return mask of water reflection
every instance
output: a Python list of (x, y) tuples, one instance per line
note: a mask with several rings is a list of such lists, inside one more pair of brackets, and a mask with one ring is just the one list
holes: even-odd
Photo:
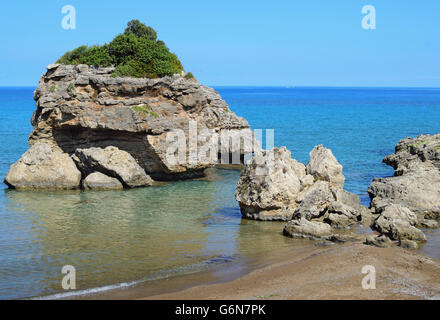
[(211, 206), (211, 200), (216, 190), (216, 183), (211, 181), (193, 181), (168, 184), (163, 186), (123, 191), (93, 192), (20, 192), (9, 190), (4, 192), (5, 211), (1, 215), (1, 229), (0, 298), (31, 296), (59, 292), (62, 277), (61, 266), (69, 264), (77, 268), (77, 288), (81, 289), (139, 279), (159, 270), (175, 268), (209, 258), (208, 254), (215, 254), (216, 250), (206, 249), (209, 230), (206, 226), (207, 215), (216, 211)]

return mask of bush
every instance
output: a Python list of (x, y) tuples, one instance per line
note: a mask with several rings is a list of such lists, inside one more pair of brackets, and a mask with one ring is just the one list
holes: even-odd
[(133, 34), (138, 37), (144, 37), (149, 39), (153, 41), (157, 41), (157, 35), (156, 31), (152, 28), (142, 23), (138, 20), (130, 20), (132, 21), (128, 22), (127, 27), (124, 32), (124, 34)]
[(181, 63), (176, 55), (170, 52), (163, 41), (157, 40), (156, 32), (152, 28), (145, 25), (136, 20), (132, 20), (128, 24), (123, 34), (119, 34), (108, 44), (101, 46), (81, 46), (64, 54), (57, 62), (63, 64), (85, 64), (98, 67), (100, 66), (104, 67), (114, 65), (115, 69), (113, 76), (145, 77), (154, 78), (181, 73), (184, 69)]
[(80, 59), (84, 53), (87, 49), (87, 46), (83, 45), (71, 51), (66, 52), (57, 62), (57, 63), (66, 64), (80, 64)]

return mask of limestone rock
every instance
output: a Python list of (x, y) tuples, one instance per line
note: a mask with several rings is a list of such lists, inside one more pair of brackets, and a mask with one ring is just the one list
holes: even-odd
[(393, 246), (393, 243), (387, 236), (383, 235), (368, 235), (366, 239), (365, 244), (374, 246), (382, 248), (387, 248)]
[(318, 181), (310, 187), (304, 195), (298, 197), (297, 201), (300, 203), (294, 214), (294, 218), (299, 218), (303, 217), (309, 220), (320, 217), (328, 208), (333, 199), (330, 189), (329, 183), (325, 181)]
[(432, 229), (437, 228), (439, 227), (439, 223), (437, 221), (429, 219), (423, 219), (418, 221), (416, 227), (421, 228), (428, 228)]
[(399, 242), (399, 246), (406, 249), (414, 250), (418, 249), (418, 245), (416, 241), (404, 239)]
[(136, 161), (129, 153), (112, 146), (104, 148), (77, 149), (73, 158), (82, 172), (86, 176), (96, 171), (100, 172), (106, 175), (117, 179), (126, 187), (131, 188), (145, 186), (151, 186), (154, 182), (137, 163)]
[(379, 212), (391, 203), (395, 204), (399, 204), (408, 208), (419, 215), (421, 218), (436, 219), (440, 217), (440, 171), (431, 163), (416, 162), (408, 165), (406, 173), (400, 176), (385, 178), (374, 179), (368, 190), (371, 199), (371, 206)]
[(83, 188), (86, 190), (119, 190), (123, 189), (123, 185), (121, 183), (118, 179), (107, 176), (99, 172), (93, 172), (86, 177), (83, 182)]
[(396, 146), (395, 153), (384, 158), (385, 163), (392, 166), (395, 170), (395, 176), (388, 178), (378, 178), (374, 179), (368, 190), (371, 200), (371, 206), (379, 213), (385, 209), (389, 204), (399, 204), (408, 208), (419, 216), (420, 219), (440, 219), (440, 134), (436, 135), (421, 135), (415, 139), (409, 138), (400, 141)]
[(384, 158), (383, 162), (391, 166), (396, 170), (395, 175), (397, 176), (405, 174), (408, 170), (411, 163), (420, 161), (421, 162), (430, 162), (435, 166), (440, 169), (440, 134), (432, 135), (420, 135), (416, 138), (407, 138), (402, 140), (396, 145), (394, 154), (389, 155)]
[(331, 227), (327, 224), (322, 222), (310, 221), (304, 218), (295, 219), (288, 222), (285, 226), (283, 232), (285, 235), (294, 238), (298, 238), (321, 239), (328, 239), (331, 235)]
[(369, 210), (365, 207), (360, 204), (360, 198), (356, 195), (341, 189), (335, 189), (332, 191), (334, 199), (328, 208), (327, 213), (326, 220), (332, 227), (339, 228), (346, 228), (351, 226), (355, 223), (360, 221), (364, 218), (369, 214)]
[(373, 224), (373, 228), (395, 240), (405, 239), (419, 241), (426, 241), (426, 237), (421, 230), (417, 229), (415, 226), (417, 223), (417, 216), (407, 208), (399, 205), (389, 205), (386, 209)]
[(310, 161), (307, 165), (307, 173), (313, 176), (317, 179), (327, 181), (334, 187), (342, 189), (344, 184), (345, 177), (342, 173), (342, 167), (336, 159), (330, 149), (325, 148), (321, 145), (317, 145), (310, 153)]
[(33, 145), (16, 163), (12, 165), (5, 178), (5, 183), (11, 187), (20, 190), (29, 189), (27, 190), (38, 189), (77, 189), (80, 185), (81, 174), (70, 157), (55, 146), (42, 142), (38, 142)]
[[(251, 217), (263, 220), (271, 220), (269, 216), (272, 214), (282, 220), (287, 220), (291, 218), (293, 210), (281, 210), (296, 206), (295, 200), (302, 188), (301, 180), (306, 176), (304, 165), (291, 158), (291, 153), (284, 147), (280, 148), (275, 148), (270, 151), (263, 151), (257, 154), (249, 160), (244, 169), (237, 185), (236, 198), (240, 206), (242, 213), (245, 217)], [(281, 211), (286, 214), (280, 216)], [(260, 217), (260, 212), (263, 212)]]
[[(299, 219), (304, 218), (308, 220), (319, 219), (324, 219), (335, 227), (347, 227), (359, 220), (361, 215), (368, 209), (360, 205), (359, 197), (346, 191), (342, 190), (343, 181), (342, 168), (328, 149), (318, 145), (310, 154), (311, 159), (307, 168), (296, 160), (291, 158), (291, 153), (284, 147), (258, 153), (247, 162), (237, 185), (236, 198), (240, 206), (243, 217), (258, 220), (282, 220)], [(307, 173), (310, 167), (310, 173), (315, 173), (315, 177)], [(317, 161), (323, 161), (324, 165), (320, 165)]]
[(395, 153), (384, 158), (383, 162), (394, 168), (394, 177), (384, 178), (375, 178), (368, 189), (371, 201), (371, 207), (379, 216), (374, 223), (373, 227), (392, 238), (401, 241), (405, 246), (414, 247), (412, 241), (426, 241), (426, 237), (419, 228), (436, 228), (439, 224), (433, 219), (440, 219), (440, 134), (435, 135), (421, 135), (416, 138), (407, 138), (396, 144)]
[[(187, 79), (181, 75), (176, 75), (153, 79), (144, 78), (112, 77), (114, 68), (97, 68), (85, 65), (72, 65), (52, 64), (47, 67), (47, 72), (41, 77), (38, 87), (34, 93), (36, 109), (31, 119), (33, 131), (29, 138), (30, 145), (40, 142), (45, 142), (58, 147), (64, 152), (73, 155), (77, 149), (102, 148), (114, 146), (129, 153), (150, 176), (158, 180), (175, 180), (204, 176), (204, 170), (218, 163), (218, 154), (224, 151), (230, 155), (238, 155), (239, 160), (258, 147), (246, 120), (232, 112), (226, 103), (214, 89), (202, 85), (192, 79)], [(182, 160), (175, 164), (168, 160), (167, 152), (174, 143), (171, 138), (175, 132), (183, 136), (184, 148)], [(196, 157), (196, 162), (190, 161), (192, 151), (202, 154), (207, 143), (197, 139), (195, 145), (184, 144), (196, 135), (204, 138), (215, 149), (215, 157), (209, 158)], [(238, 141), (229, 148), (231, 142), (227, 138), (221, 139), (222, 135)], [(197, 123), (193, 132), (190, 123)]]

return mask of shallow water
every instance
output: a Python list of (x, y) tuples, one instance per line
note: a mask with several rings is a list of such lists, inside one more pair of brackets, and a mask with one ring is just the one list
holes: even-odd
[[(142, 281), (148, 285), (149, 280), (201, 270), (214, 266), (240, 262), (247, 264), (276, 252), (295, 250), (295, 246), (305, 245), (281, 235), (283, 223), (265, 223), (242, 220), (234, 197), (235, 185), (239, 176), (239, 171), (217, 169), (212, 171), (211, 179), (170, 183), (157, 187), (123, 191), (93, 192), (19, 192), (0, 188), (0, 299), (45, 296), (61, 292), (62, 265), (76, 266), (78, 290)], [(373, 177), (392, 175), (393, 169), (381, 163), (382, 158), (391, 152), (399, 139), (421, 133), (435, 133), (440, 131), (440, 89), (426, 89), (249, 88), (216, 88), (235, 112), (247, 118), (253, 129), (275, 129), (275, 145), (286, 145), (299, 161), (307, 162), (309, 150), (321, 143), (330, 148), (343, 165), (346, 178), (346, 189), (361, 196), (363, 203), (369, 205), (366, 190)], [(27, 138), (31, 130), (29, 120), (33, 111), (32, 88), (0, 88), (0, 176), (4, 177), (10, 165), (18, 159), (27, 148)], [(436, 230), (428, 234), (428, 242), (421, 251), (440, 258), (440, 233)]]
[(0, 251), (2, 256), (0, 270), (2, 276), (0, 291), (3, 297), (29, 297), (44, 294), (52, 294), (60, 291), (61, 266), (71, 265), (76, 267), (77, 289), (83, 289), (148, 279), (156, 279), (177, 273), (206, 268), (211, 265), (232, 261), (245, 256), (251, 258), (255, 251), (259, 254), (288, 245), (289, 241), (281, 235), (282, 224), (261, 225), (254, 222), (242, 221), (232, 197), (234, 184), (238, 178), (239, 172), (228, 170), (215, 170), (218, 181), (193, 181), (179, 182), (157, 187), (113, 192), (30, 192), (4, 191), (4, 201), (2, 205), (6, 210), (1, 216), (0, 235)]

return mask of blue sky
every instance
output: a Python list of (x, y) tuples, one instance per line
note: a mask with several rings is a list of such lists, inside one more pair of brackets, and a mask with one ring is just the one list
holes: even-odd
[[(440, 0), (413, 1), (409, 0), (347, 0), (319, 1), (315, 0), (261, 1), (226, 0), (218, 1), (148, 1), (82, 1), (66, 0), (62, 1), (3, 1), (0, 13), (0, 25), (2, 44), (0, 52), (0, 86), (36, 86), (45, 66), (55, 61), (65, 52), (83, 44), (103, 44), (122, 31), (129, 20), (138, 19), (155, 28), (160, 39), (165, 41), (170, 49), (179, 56), (186, 70), (193, 72), (200, 82), (210, 85), (325, 86), (413, 86), (440, 87)], [(377, 30), (361, 29), (362, 7), (370, 4), (376, 7)], [(64, 30), (61, 26), (62, 15), (61, 8), (65, 5), (73, 5), (76, 9), (76, 30)]]

